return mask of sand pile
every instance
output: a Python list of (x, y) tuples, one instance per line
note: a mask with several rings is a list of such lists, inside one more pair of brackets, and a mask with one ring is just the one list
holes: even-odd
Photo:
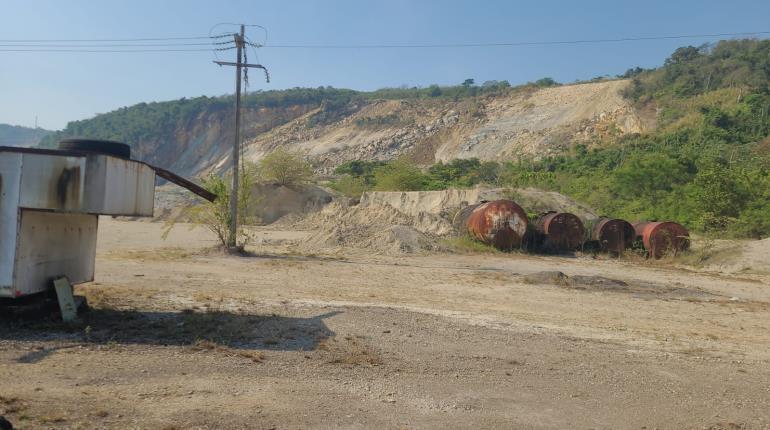
[(770, 237), (762, 240), (747, 241), (717, 250), (714, 254), (709, 256), (704, 267), (708, 270), (713, 270), (728, 273), (735, 273), (742, 272), (751, 273), (770, 274)]
[(477, 187), (469, 189), (453, 189), (438, 191), (393, 192), (365, 192), (361, 200), (361, 204), (372, 205), (388, 205), (404, 213), (415, 216), (423, 212), (450, 217), (458, 208), (485, 200), (512, 199), (530, 213), (539, 213), (551, 210), (562, 212), (570, 212), (585, 220), (598, 218), (591, 208), (557, 192), (545, 191), (532, 188), (525, 188), (513, 189)]
[(358, 205), (350, 205), (342, 201), (336, 201), (325, 206), (321, 211), (304, 215), (288, 215), (273, 225), (277, 228), (310, 231), (310, 237), (297, 245), (302, 252), (313, 252), (353, 248), (364, 249), (371, 253), (386, 254), (410, 253), (440, 249), (440, 238), (458, 233), (452, 229), (451, 220), (459, 208), (485, 200), (493, 200), (512, 197), (527, 210), (534, 212), (552, 210), (572, 212), (585, 219), (596, 218), (592, 210), (560, 194), (532, 189), (511, 190), (499, 188), (487, 188), (479, 187), (474, 189), (414, 192), (366, 192)]
[(448, 220), (436, 215), (423, 212), (415, 216), (403, 213), (388, 205), (374, 205), (362, 204), (350, 206), (341, 202), (333, 202), (325, 207), (322, 211), (310, 214), (302, 219), (279, 221), (283, 224), (291, 221), (291, 228), (312, 231), (310, 237), (297, 245), (300, 250), (306, 252), (355, 248), (363, 249), (376, 254), (392, 254), (409, 253), (437, 249), (440, 237), (450, 234), (453, 230)]

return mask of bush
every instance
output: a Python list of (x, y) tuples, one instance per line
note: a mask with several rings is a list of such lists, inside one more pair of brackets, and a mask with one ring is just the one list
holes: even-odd
[(537, 79), (539, 80), (535, 81), (535, 85), (539, 87), (546, 87), (557, 86), (560, 84), (552, 78), (548, 77), (544, 77), (546, 78)]
[(393, 161), (374, 170), (375, 189), (381, 191), (414, 191), (423, 189), (425, 178), (423, 174), (419, 168), (405, 160), (401, 159)]
[(313, 171), (311, 166), (301, 155), (279, 148), (264, 157), (259, 164), (259, 173), (262, 180), (277, 183), (281, 185), (294, 185), (308, 182), (312, 180), (313, 176)]
[[(230, 201), (232, 178), (232, 172), (222, 176), (212, 174), (202, 179), (202, 186), (217, 196), (215, 202), (207, 202), (185, 209), (182, 215), (187, 218), (194, 224), (202, 225), (214, 233), (223, 247), (227, 246), (230, 242), (230, 228), (231, 224), (230, 207)], [(251, 191), (258, 178), (256, 165), (252, 163), (245, 163), (244, 168), (239, 171), (238, 222), (236, 237), (233, 241), (239, 249), (243, 249), (253, 238), (243, 226), (252, 225), (259, 222), (258, 218), (250, 215), (250, 208), (257, 203), (252, 195)], [(175, 225), (175, 220), (169, 220), (163, 233), (164, 240)]]
[(331, 188), (350, 198), (356, 198), (361, 197), (362, 194), (369, 189), (363, 177), (359, 177), (348, 175), (344, 175), (344, 176), (334, 181), (330, 184)]

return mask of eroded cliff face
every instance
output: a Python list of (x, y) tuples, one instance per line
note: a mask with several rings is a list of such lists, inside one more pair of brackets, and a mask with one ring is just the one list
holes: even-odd
[[(186, 176), (197, 176), (211, 170), (212, 166), (224, 157), (228, 157), (231, 151), (234, 138), (234, 117), (232, 109), (209, 109), (201, 112), (189, 121), (177, 124), (174, 128), (162, 136), (157, 136), (132, 144), (132, 157), (157, 165), (162, 166)], [(296, 105), (283, 108), (243, 109), (243, 138), (247, 141), (299, 117), (316, 108), (314, 105)]]
[[(456, 101), (441, 99), (411, 100), (356, 100), (343, 107), (312, 104), (245, 110), (243, 118), (244, 153), (247, 160), (255, 161), (279, 147), (302, 153), (312, 160), (319, 173), (330, 173), (337, 165), (350, 160), (387, 160), (406, 155), (419, 164), (475, 157), (485, 160), (514, 160), (524, 157), (538, 158), (566, 151), (577, 143), (591, 143), (605, 137), (643, 131), (643, 123), (637, 111), (619, 94), (628, 81), (619, 80), (539, 89), (522, 88), (504, 96), (491, 96), (463, 99)], [(202, 111), (186, 123), (179, 123), (170, 135), (154, 137), (134, 145), (134, 154), (137, 158), (169, 168), (186, 176), (199, 176), (211, 171), (222, 171), (228, 168), (232, 145), (234, 117), (230, 108)]]
[[(420, 163), (427, 164), (459, 158), (477, 157), (483, 160), (513, 160), (523, 157), (543, 157), (567, 150), (576, 143), (590, 143), (599, 138), (643, 131), (643, 124), (635, 110), (619, 93), (629, 82), (620, 80), (540, 89), (524, 89), (506, 96), (486, 97), (456, 101), (434, 100), (395, 100), (360, 102), (339, 119), (328, 124), (315, 125), (313, 119), (321, 109), (315, 109), (286, 123), (246, 140), (245, 156), (254, 162), (279, 147), (303, 153), (315, 162), (320, 172), (327, 173), (340, 163), (350, 160), (378, 159), (387, 160), (405, 155)], [(227, 164), (226, 155), (214, 165), (223, 169)]]

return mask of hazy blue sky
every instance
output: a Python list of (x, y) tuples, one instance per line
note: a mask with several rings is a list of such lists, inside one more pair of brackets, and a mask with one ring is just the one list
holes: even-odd
[[(216, 22), (258, 23), (269, 29), (268, 43), (353, 44), (547, 41), (690, 34), (769, 31), (770, 1), (636, 1), (403, 1), (250, 1), (130, 0), (122, 1), (0, 0), (0, 39), (76, 39), (205, 36)], [(446, 49), (374, 50), (355, 49), (321, 50), (262, 48), (258, 59), (270, 68), (273, 82), (266, 84), (254, 73), (251, 90), (326, 85), (364, 90), (404, 85), (454, 84), (472, 76), (478, 83), (493, 79), (521, 83), (548, 76), (563, 82), (621, 73), (632, 66), (659, 66), (675, 47), (688, 44), (699, 45), (714, 38), (575, 45)], [(211, 52), (147, 53), (34, 53), (0, 52), (0, 122), (30, 126), (38, 115), (40, 127), (62, 128), (67, 122), (141, 102), (233, 92), (233, 69), (213, 66)], [(262, 32), (251, 30), (253, 39), (263, 39)], [(231, 30), (220, 26), (215, 33)], [(232, 59), (233, 50), (223, 56)]]

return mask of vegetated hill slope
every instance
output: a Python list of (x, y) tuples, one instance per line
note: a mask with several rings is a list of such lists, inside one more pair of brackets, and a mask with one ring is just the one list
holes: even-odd
[[(576, 142), (589, 143), (592, 139), (643, 131), (643, 123), (636, 111), (619, 93), (629, 83), (624, 80), (540, 88), (528, 86), (497, 95), (468, 98), (457, 101), (424, 99), (412, 100), (375, 100), (362, 102), (337, 120), (326, 124), (319, 124), (313, 119), (324, 112), (322, 107), (246, 142), (246, 157), (255, 161), (276, 148), (282, 147), (308, 155), (322, 172), (330, 172), (342, 162), (352, 160), (387, 160), (406, 155), (422, 165), (459, 158), (478, 158), (484, 160), (515, 160), (525, 157), (540, 158), (565, 152)], [(226, 167), (227, 157), (223, 156), (216, 165)]]
[(53, 132), (40, 128), (31, 128), (6, 124), (0, 124), (0, 146), (29, 147), (37, 145), (44, 137)]
[[(574, 142), (587, 142), (594, 138), (641, 131), (642, 123), (634, 110), (618, 92), (629, 84), (623, 80), (548, 87), (529, 85), (512, 88), (507, 85), (491, 87), (435, 87), (442, 95), (427, 95), (426, 89), (384, 90), (366, 93), (334, 88), (296, 89), (252, 93), (245, 97), (243, 120), (246, 157), (255, 161), (279, 147), (301, 152), (310, 158), (321, 172), (327, 173), (342, 162), (350, 160), (391, 159), (406, 155), (421, 164), (430, 164), (439, 160), (476, 157), (483, 159), (515, 160), (523, 156), (540, 156), (562, 153)], [(52, 147), (62, 138), (76, 136), (120, 140), (131, 144), (133, 157), (168, 168), (187, 176), (197, 176), (213, 170), (227, 170), (233, 138), (233, 119), (232, 97), (200, 98), (157, 103), (144, 103), (68, 124), (66, 129), (46, 138), (41, 145)]]
[[(122, 141), (131, 145), (133, 158), (170, 169), (182, 175), (195, 176), (210, 169), (212, 163), (231, 151), (234, 134), (234, 118), (231, 97), (212, 98), (202, 97), (154, 103), (145, 103), (123, 108), (85, 120), (70, 122), (65, 129), (48, 136), (40, 144), (44, 147), (56, 147), (59, 140), (69, 137), (86, 137)], [(254, 103), (253, 98), (245, 101), (242, 115), (244, 124), (243, 135), (247, 139), (305, 113), (319, 105), (316, 101), (298, 98), (285, 103), (271, 103), (270, 97), (261, 97), (262, 104)]]

